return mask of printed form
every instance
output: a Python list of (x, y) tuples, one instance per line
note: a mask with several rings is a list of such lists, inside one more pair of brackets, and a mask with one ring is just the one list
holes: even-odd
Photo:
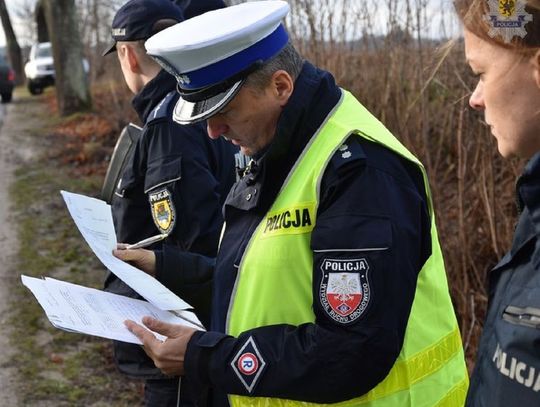
[[(93, 335), (111, 339), (140, 344), (139, 340), (127, 330), (123, 323), (127, 318), (140, 323), (143, 316), (150, 316), (167, 322), (189, 326), (199, 329), (205, 329), (194, 313), (187, 310), (192, 307), (151, 276), (113, 256), (111, 251), (117, 247), (116, 237), (110, 205), (101, 200), (77, 194), (61, 191), (69, 211), (83, 237), (99, 259), (109, 270), (149, 302), (143, 301), (69, 283), (50, 278), (40, 279), (22, 276), (22, 283), (28, 287), (35, 296), (53, 325), (61, 329)], [(155, 333), (157, 338), (164, 338)]]
[(79, 230), (90, 247), (103, 264), (115, 275), (148, 301), (163, 310), (181, 310), (193, 308), (177, 296), (153, 277), (129, 264), (113, 256), (112, 251), (117, 246), (116, 237), (110, 205), (101, 200), (77, 194), (61, 191), (69, 211)]
[[(129, 319), (141, 324), (143, 316), (150, 316), (168, 323), (179, 324), (194, 328), (199, 330), (203, 329), (194, 313), (187, 311), (181, 311), (175, 314), (157, 308), (148, 302), (73, 284), (50, 278), (42, 279), (22, 276), (22, 283), (31, 290), (44, 310), (49, 320), (55, 327), (69, 331), (87, 334), (137, 344), (143, 343), (124, 326), (124, 320)], [(165, 340), (163, 336), (154, 332), (155, 336), (161, 340)]]

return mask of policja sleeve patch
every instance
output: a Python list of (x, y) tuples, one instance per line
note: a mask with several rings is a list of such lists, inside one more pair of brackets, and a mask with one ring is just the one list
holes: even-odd
[(156, 226), (162, 234), (168, 234), (174, 227), (176, 220), (176, 212), (174, 204), (172, 200), (171, 194), (166, 187), (156, 192), (149, 194), (149, 199), (153, 219)]
[(328, 259), (326, 258), (322, 260), (321, 269), (323, 276), (320, 284), (319, 295), (322, 307), (329, 317), (341, 324), (348, 324), (356, 320), (363, 315), (369, 304), (371, 295), (368, 276), (369, 266), (366, 258), (356, 259)]
[(255, 387), (266, 366), (266, 364), (259, 351), (252, 336), (251, 335), (233, 359), (230, 365), (248, 392), (251, 393)]

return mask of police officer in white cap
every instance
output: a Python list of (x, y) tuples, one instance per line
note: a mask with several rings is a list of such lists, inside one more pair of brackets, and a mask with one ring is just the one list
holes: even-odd
[[(128, 320), (127, 325), (143, 342), (146, 351), (164, 373), (184, 375), (210, 391), (209, 406), (297, 406), (338, 403), (342, 406), (376, 405), (409, 406), (462, 406), (468, 383), (460, 335), (448, 291), (425, 172), (419, 161), (348, 92), (335, 85), (332, 75), (302, 60), (290, 43), (281, 21), (290, 9), (285, 1), (250, 2), (199, 16), (159, 33), (146, 42), (148, 52), (176, 77), (181, 98), (174, 109), (174, 119), (182, 124), (206, 120), (210, 138), (225, 137), (255, 159), (240, 181), (231, 189), (224, 210), (226, 224), (215, 266), (202, 258), (178, 254), (175, 263), (165, 264), (156, 251), (158, 268), (178, 269), (176, 284), (169, 284), (182, 296), (196, 284), (213, 283), (212, 319), (207, 333), (147, 318), (143, 322), (151, 330), (168, 336), (166, 342), (159, 342), (149, 330)], [(153, 259), (154, 252), (128, 251), (120, 255), (127, 260)], [(196, 280), (206, 271), (207, 281)]]

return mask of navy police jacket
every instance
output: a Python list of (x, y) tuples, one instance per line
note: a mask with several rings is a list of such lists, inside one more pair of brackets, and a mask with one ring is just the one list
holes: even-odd
[(540, 241), (538, 237), (540, 233), (540, 153), (537, 153), (527, 165), (517, 184), (518, 207), (521, 212), (515, 232), (511, 249), (493, 269), (489, 277), (489, 299), (488, 310), (479, 347), (476, 365), (471, 380), (466, 405), (472, 407), (523, 406), (540, 406)]
[[(343, 252), (333, 253), (344, 259), (354, 259), (357, 253), (348, 251), (354, 240), (369, 243), (369, 236), (386, 232), (377, 229), (381, 216), (389, 220), (392, 226), (386, 231), (391, 247), (387, 250), (363, 252), (373, 270), (370, 285), (372, 301), (361, 317), (347, 325), (333, 319), (317, 300), (312, 303), (317, 322), (300, 326), (278, 325), (260, 327), (243, 333), (237, 338), (225, 334), (226, 315), (234, 288), (237, 267), (250, 238), (275, 199), (287, 175), (306, 145), (339, 100), (341, 94), (331, 75), (306, 62), (295, 84), (295, 89), (281, 115), (273, 142), (233, 187), (225, 203), (224, 212), (227, 226), (215, 264), (202, 256), (189, 256), (179, 253), (175, 260), (166, 250), (157, 255), (157, 274), (180, 268), (180, 273), (166, 273), (174, 279), (168, 282), (181, 296), (189, 291), (190, 283), (213, 284), (210, 331), (195, 333), (188, 344), (185, 361), (186, 376), (201, 389), (209, 389), (208, 406), (228, 406), (226, 394), (274, 397), (324, 403), (338, 402), (360, 396), (376, 386), (389, 372), (401, 349), (415, 291), (418, 274), (431, 252), (430, 222), (422, 175), (415, 166), (384, 147), (354, 136), (347, 141), (351, 155), (345, 160), (338, 154), (330, 160), (322, 180), (317, 220), (312, 236), (312, 247), (321, 248), (313, 254), (314, 262), (313, 295), (316, 299), (320, 282), (319, 269), (325, 256), (324, 248), (343, 248)], [(265, 371), (247, 388), (233, 359), (251, 336), (257, 344), (259, 356), (265, 364)], [(201, 278), (204, 273), (209, 278), (206, 283)], [(249, 195), (253, 188), (261, 192)], [(288, 272), (294, 273), (294, 263)]]
[[(204, 124), (185, 126), (175, 123), (172, 118), (172, 111), (179, 96), (175, 90), (176, 83), (173, 77), (163, 70), (133, 98), (133, 105), (144, 125), (143, 132), (126, 164), (125, 169), (117, 186), (112, 201), (112, 211), (118, 242), (133, 243), (148, 237), (162, 233), (170, 234), (165, 242), (176, 250), (210, 256), (216, 256), (218, 241), (223, 221), (221, 209), (226, 196), (235, 179), (234, 153), (237, 149), (223, 140), (213, 141), (207, 135)], [(115, 342), (115, 357), (121, 371), (128, 374), (148, 377), (159, 376), (159, 372), (139, 346)], [(106, 282), (106, 290), (124, 295), (137, 296), (135, 292), (110, 273)], [(184, 299), (188, 301), (199, 293), (193, 292)]]

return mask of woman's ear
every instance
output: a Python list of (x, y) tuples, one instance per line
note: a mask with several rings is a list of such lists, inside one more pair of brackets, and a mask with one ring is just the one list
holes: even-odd
[(540, 50), (538, 50), (534, 56), (533, 59), (534, 78), (538, 88), (540, 88)]

